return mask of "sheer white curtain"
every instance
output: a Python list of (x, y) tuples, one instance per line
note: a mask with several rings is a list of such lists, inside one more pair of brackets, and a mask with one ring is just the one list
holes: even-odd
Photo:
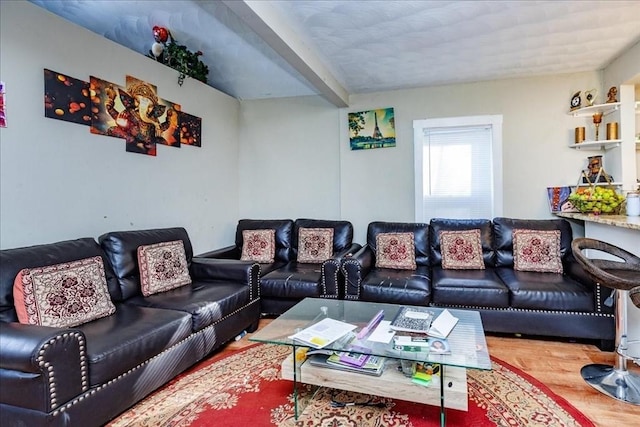
[(414, 138), (416, 161), (416, 221), (427, 222), (432, 218), (485, 218), (490, 219), (501, 214), (501, 116), (483, 116), (445, 119), (422, 120), (414, 122)]

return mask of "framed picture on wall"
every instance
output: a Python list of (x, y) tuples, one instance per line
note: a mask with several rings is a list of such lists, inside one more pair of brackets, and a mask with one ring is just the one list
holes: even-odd
[(348, 113), (349, 134), (350, 146), (351, 150), (357, 150), (379, 148), (395, 147), (396, 143), (394, 108), (379, 109)]

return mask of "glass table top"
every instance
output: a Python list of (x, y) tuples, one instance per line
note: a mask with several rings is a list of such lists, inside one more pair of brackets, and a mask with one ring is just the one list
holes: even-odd
[[(378, 356), (413, 361), (439, 363), (445, 365), (490, 370), (491, 364), (480, 315), (477, 311), (448, 309), (449, 312), (459, 320), (447, 338), (451, 350), (451, 354), (436, 354), (425, 351), (405, 351), (395, 349), (393, 339), (389, 343), (368, 341), (369, 334), (362, 339), (338, 340), (324, 347), (325, 350), (372, 354)], [(292, 335), (326, 318), (342, 321), (356, 326), (355, 334), (362, 330), (379, 311), (383, 309), (385, 321), (391, 321), (402, 305), (356, 301), (306, 298), (261, 329), (250, 337), (251, 341), (298, 347), (305, 347), (306, 345), (291, 338)], [(434, 307), (427, 307), (433, 314), (435, 319), (444, 309)]]

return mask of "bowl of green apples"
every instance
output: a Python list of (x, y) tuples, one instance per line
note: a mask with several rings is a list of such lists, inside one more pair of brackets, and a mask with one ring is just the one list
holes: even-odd
[(622, 206), (625, 200), (625, 196), (617, 192), (615, 187), (609, 186), (595, 186), (577, 187), (575, 191), (569, 196), (569, 201), (582, 213), (603, 214), (614, 215), (619, 214)]

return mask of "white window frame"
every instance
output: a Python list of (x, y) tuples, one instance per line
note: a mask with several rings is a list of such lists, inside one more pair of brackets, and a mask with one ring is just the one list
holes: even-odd
[(492, 151), (493, 173), (493, 217), (503, 216), (503, 181), (502, 150), (502, 129), (503, 115), (484, 115), (482, 116), (469, 116), (413, 120), (414, 136), (414, 162), (415, 192), (414, 198), (415, 208), (415, 222), (429, 222), (425, 217), (423, 195), (423, 159), (424, 133), (425, 129), (436, 128), (475, 126), (490, 126), (492, 130)]

